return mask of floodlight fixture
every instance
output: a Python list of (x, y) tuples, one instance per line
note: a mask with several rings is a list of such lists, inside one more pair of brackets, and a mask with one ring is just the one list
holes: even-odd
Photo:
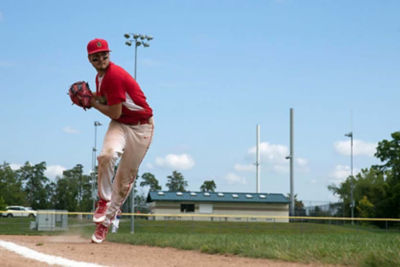
[(351, 137), (349, 138), (353, 137), (353, 133), (351, 132), (348, 133), (344, 135), (347, 137)]
[(149, 41), (153, 39), (153, 37), (149, 35), (133, 33), (127, 33), (123, 35), (125, 36), (124, 37), (128, 39), (125, 43), (128, 46), (134, 46), (135, 48), (135, 59), (134, 76), (135, 80), (136, 79), (136, 75), (137, 57), (137, 47), (143, 45), (143, 47), (148, 47), (150, 46), (149, 43), (148, 43), (143, 40)]

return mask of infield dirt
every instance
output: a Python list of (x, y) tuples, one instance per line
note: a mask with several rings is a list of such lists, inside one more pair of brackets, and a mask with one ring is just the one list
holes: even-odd
[[(261, 259), (256, 259), (246, 258), (230, 255), (211, 255), (193, 251), (185, 251), (172, 248), (164, 248), (132, 245), (107, 242), (100, 244), (93, 244), (87, 239), (77, 236), (66, 235), (64, 236), (28, 236), (0, 235), (0, 240), (9, 241), (49, 255), (59, 256), (67, 259), (110, 266), (158, 267), (169, 266), (179, 267), (182, 266), (198, 267), (215, 266), (230, 266), (237, 267), (250, 266), (254, 267), (263, 266), (322, 266), (321, 264), (309, 264), (293, 263)], [(28, 259), (0, 247), (0, 257), (2, 260), (2, 266), (14, 266), (18, 267), (27, 266), (45, 266), (44, 263)]]

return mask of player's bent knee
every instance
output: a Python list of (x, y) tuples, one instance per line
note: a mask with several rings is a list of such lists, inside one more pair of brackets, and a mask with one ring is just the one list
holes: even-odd
[(112, 153), (114, 152), (107, 152), (109, 153), (105, 153), (98, 156), (97, 159), (100, 166), (102, 166), (107, 165), (116, 161), (118, 157), (116, 152)]

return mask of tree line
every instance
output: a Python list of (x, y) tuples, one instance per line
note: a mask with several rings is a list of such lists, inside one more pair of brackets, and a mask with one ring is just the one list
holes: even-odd
[[(29, 206), (36, 210), (41, 209), (52, 209), (82, 212), (91, 211), (93, 207), (94, 196), (92, 194), (93, 180), (92, 176), (83, 173), (83, 165), (78, 164), (71, 169), (65, 170), (62, 175), (52, 180), (45, 176), (46, 166), (46, 162), (41, 162), (37, 164), (33, 165), (27, 162), (17, 170), (13, 170), (8, 162), (4, 162), (0, 167), (0, 210), (4, 210), (9, 205), (14, 205)], [(170, 191), (187, 191), (188, 183), (180, 172), (174, 171), (167, 178), (166, 188)], [(147, 172), (141, 175), (140, 187), (145, 187), (151, 190), (163, 190), (153, 173)], [(216, 183), (212, 180), (205, 180), (199, 189), (202, 191), (214, 192), (216, 188)], [(135, 182), (135, 203), (144, 204), (146, 200), (146, 196), (137, 194), (138, 190), (137, 183), (140, 177), (138, 176)], [(130, 210), (126, 203), (123, 211)], [(93, 188), (97, 188), (96, 180)]]
[[(337, 215), (342, 216), (350, 217), (352, 205), (354, 205), (353, 209), (355, 217), (372, 218), (400, 218), (400, 132), (393, 132), (389, 141), (385, 139), (378, 143), (376, 150), (375, 156), (381, 163), (362, 170), (355, 176), (349, 176), (345, 181), (338, 185), (332, 185), (328, 186), (329, 190), (342, 199), (343, 204), (338, 206)], [(353, 203), (351, 200), (351, 191), (353, 191)]]
[[(46, 170), (46, 161), (33, 165), (27, 162), (17, 170), (13, 170), (8, 163), (4, 162), (0, 167), (0, 210), (4, 210), (7, 205), (18, 205), (29, 206), (35, 209), (56, 209), (72, 211), (91, 211), (93, 206), (92, 185), (92, 177), (83, 173), (83, 165), (78, 164), (70, 170), (65, 170), (61, 176), (52, 181), (44, 174)], [(331, 184), (328, 189), (343, 201), (335, 205), (336, 216), (351, 217), (352, 203), (355, 217), (374, 218), (400, 218), (400, 132), (393, 132), (389, 141), (385, 139), (378, 143), (375, 156), (381, 163), (362, 170), (356, 176), (350, 176), (343, 182), (338, 185)], [(174, 171), (167, 178), (166, 186), (168, 191), (187, 191), (188, 183), (180, 172)], [(148, 188), (152, 190), (163, 190), (153, 173), (147, 172), (141, 175), (139, 186)], [(205, 180), (199, 190), (214, 192), (216, 188), (215, 180)], [(145, 203), (147, 197), (143, 195), (136, 195), (135, 203)], [(304, 204), (296, 199), (296, 209), (304, 211)], [(140, 179), (136, 179), (134, 190), (138, 192), (137, 181)], [(351, 191), (353, 191), (353, 204), (351, 200)]]

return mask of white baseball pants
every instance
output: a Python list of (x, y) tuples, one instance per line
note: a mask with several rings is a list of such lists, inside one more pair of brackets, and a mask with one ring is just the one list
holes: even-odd
[[(153, 118), (150, 118), (148, 124), (129, 125), (120, 123), (113, 120), (110, 123), (104, 139), (102, 150), (98, 157), (98, 196), (109, 203), (106, 213), (106, 219), (103, 224), (108, 227), (129, 195), (137, 175), (138, 169), (149, 147), (152, 140), (154, 128)], [(115, 174), (115, 164), (120, 157), (120, 161)]]

